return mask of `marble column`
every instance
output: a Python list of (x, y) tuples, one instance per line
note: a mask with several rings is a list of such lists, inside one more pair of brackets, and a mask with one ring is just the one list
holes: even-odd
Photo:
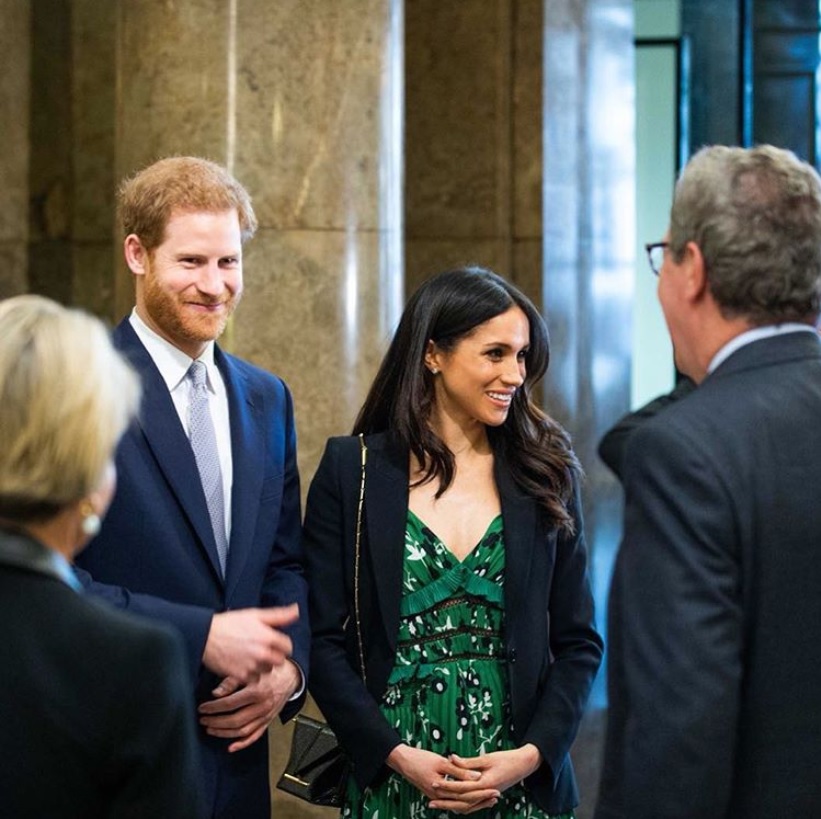
[[(110, 319), (113, 306), (112, 248), (113, 228), (114, 85), (115, 5), (91, 0), (2, 0), (9, 8), (4, 12), (0, 38), (8, 68), (2, 73), (3, 105), (15, 107), (3, 111), (2, 197), (11, 205), (8, 211), (26, 230), (16, 247), (17, 261), (2, 264), (4, 279), (13, 274), (18, 288), (45, 295), (67, 304), (76, 304)], [(0, 231), (0, 243), (8, 238), (8, 223)], [(15, 31), (23, 20), (25, 28)]]
[(72, 169), (73, 141), (71, 67), (71, 0), (31, 0), (31, 100), (29, 126), (29, 192), (28, 289), (66, 304), (71, 303), (73, 274), (71, 237), (74, 184)]
[[(605, 626), (606, 600), (613, 561), (621, 532), (621, 489), (595, 454), (601, 436), (629, 407), (631, 350), (631, 310), (633, 287), (635, 238), (633, 0), (546, 0), (544, 58), (544, 304), (551, 332), (551, 365), (545, 389), (545, 407), (571, 431), (576, 451), (585, 470), (584, 498), (587, 540), (592, 557), (591, 570), (600, 628)], [(596, 682), (589, 712), (573, 751), (582, 797), (578, 819), (593, 815), (603, 738), (605, 675), (602, 671)]]
[(27, 287), (29, 132), (30, 66), (30, 5), (16, 0), (0, 0), (0, 88), (0, 120), (3, 124), (2, 150), (0, 154), (0, 299), (23, 292)]
[[(308, 484), (328, 436), (348, 432), (401, 312), (403, 292), (402, 228), (403, 0), (347, 0), (343, 3), (302, 0), (198, 0), (179, 5), (153, 0), (120, 0), (118, 21), (117, 176), (122, 176), (160, 156), (175, 153), (201, 154), (227, 165), (250, 190), (260, 222), (259, 232), (245, 249), (245, 298), (223, 342), (231, 351), (285, 377), (294, 394), (299, 440), (299, 463), (304, 486)], [(327, 815), (277, 792), (274, 813), (277, 819)], [(288, 729), (276, 727), (271, 731), (272, 774), (280, 774), (290, 742)], [(124, 274), (118, 279), (117, 302), (123, 312), (131, 304), (131, 285)]]
[(302, 473), (307, 483), (328, 436), (348, 432), (400, 315), (403, 293), (402, 231), (403, 13), (402, 0), (353, 0), (343, 3), (239, 3), (258, 6), (255, 14), (240, 15), (236, 93), (236, 173), (252, 190), (261, 230), (247, 251), (248, 297), (235, 327), (236, 350), (282, 374), (293, 388), (298, 414)]
[(71, 93), (73, 199), (71, 213), (72, 269), (71, 302), (112, 321), (120, 318), (115, 309), (115, 272), (121, 263), (122, 249), (116, 230), (116, 210), (113, 196), (117, 183), (115, 163), (116, 83), (116, 46), (117, 4), (95, 0), (72, 0), (71, 33), (72, 48)]
[(541, 302), (541, 196), (542, 154), (541, 133), (543, 0), (462, 0), (458, 3), (442, 3), (435, 0), (416, 0), (407, 7), (406, 42), (407, 123), (406, 252), (407, 285), (410, 292), (431, 273), (456, 265), (474, 263), (489, 267), (520, 285), (537, 304)]
[[(115, 178), (119, 180), (161, 157), (177, 154), (195, 154), (225, 164), (229, 163), (228, 129), (234, 126), (234, 113), (230, 112), (229, 89), (235, 87), (236, 33), (236, 0), (193, 0), (183, 3), (169, 3), (162, 0), (121, 0), (117, 3), (116, 38), (116, 61)], [(121, 317), (133, 305), (133, 282), (123, 263), (117, 258), (117, 275), (115, 283), (115, 312)]]

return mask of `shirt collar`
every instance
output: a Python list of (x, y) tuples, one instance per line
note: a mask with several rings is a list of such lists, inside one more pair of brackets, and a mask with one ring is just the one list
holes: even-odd
[(63, 582), (76, 591), (81, 592), (82, 586), (69, 563), (62, 554), (45, 546), (25, 533), (3, 529), (0, 538), (0, 564), (18, 567), (53, 577)]
[[(134, 308), (130, 314), (129, 321), (136, 334), (145, 347), (158, 369), (170, 392), (174, 391), (186, 376), (193, 359), (158, 334), (145, 323)], [(210, 341), (198, 359), (205, 364), (208, 375), (208, 387), (214, 393), (215, 368), (214, 351), (215, 341)]]
[(736, 351), (750, 343), (763, 339), (794, 332), (817, 332), (815, 327), (806, 324), (794, 322), (785, 322), (787, 323), (757, 327), (746, 331), (733, 338), (716, 353), (708, 366), (707, 373), (711, 373), (716, 369)]

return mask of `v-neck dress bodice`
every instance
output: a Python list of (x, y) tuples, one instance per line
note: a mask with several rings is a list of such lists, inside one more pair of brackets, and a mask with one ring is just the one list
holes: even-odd
[[(502, 516), (496, 516), (475, 548), (461, 562), (413, 512), (408, 509), (403, 566), (403, 593), (395, 663), (380, 708), (405, 743), (443, 755), (455, 753), (466, 758), (515, 747), (512, 734), (510, 700), (504, 648), (504, 592), (505, 558)], [(437, 819), (454, 816), (450, 812), (428, 809), (428, 798), (398, 774), (393, 773), (382, 782), (362, 792), (351, 778), (342, 817), (370, 819)], [(524, 785), (518, 784), (504, 791), (495, 807), (471, 815), (480, 819), (551, 819), (530, 800)], [(570, 819), (571, 813), (552, 819)]]

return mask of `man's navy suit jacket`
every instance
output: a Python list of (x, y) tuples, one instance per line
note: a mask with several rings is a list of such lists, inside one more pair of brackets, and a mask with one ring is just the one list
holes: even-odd
[[(225, 578), (221, 576), (216, 546), (193, 452), (161, 374), (126, 318), (114, 331), (113, 340), (141, 375), (144, 392), (140, 418), (125, 435), (117, 451), (118, 488), (100, 533), (77, 561), (84, 586), (120, 607), (174, 624), (183, 635), (198, 701), (209, 699), (218, 679), (200, 665), (213, 613), (246, 607), (300, 604), (300, 621), (289, 630), (294, 644), (294, 658), (306, 675), (308, 670), (307, 588), (302, 569), (300, 538), (300, 502), (294, 421), (290, 394), (281, 379), (215, 348), (215, 361), (225, 381), (229, 407), (233, 466), (232, 526)], [(204, 767), (203, 787), (218, 816), (269, 817), (267, 742), (265, 736), (246, 750), (228, 755), (226, 741), (213, 739), (200, 730)], [(290, 718), (302, 703), (297, 701), (283, 709), (282, 719)]]

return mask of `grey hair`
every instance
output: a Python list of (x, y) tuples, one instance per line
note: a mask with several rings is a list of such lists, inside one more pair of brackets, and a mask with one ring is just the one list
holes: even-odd
[(673, 258), (681, 262), (687, 242), (696, 242), (703, 256), (711, 292), (725, 318), (743, 317), (755, 325), (817, 319), (821, 305), (821, 179), (813, 167), (797, 158), (792, 152), (764, 144), (751, 149), (717, 146), (704, 147), (688, 162), (677, 183), (670, 221), (669, 244)]

